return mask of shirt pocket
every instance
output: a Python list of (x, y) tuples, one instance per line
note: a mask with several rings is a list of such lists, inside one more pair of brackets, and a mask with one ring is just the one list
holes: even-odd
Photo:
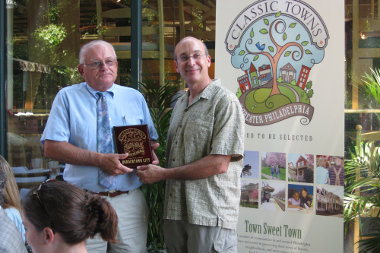
[(77, 147), (85, 149), (90, 149), (88, 148), (93, 142), (96, 144), (97, 135), (96, 134), (96, 123), (95, 121), (95, 126), (91, 126), (94, 127), (95, 131), (90, 131), (89, 124), (90, 123), (84, 124), (77, 121), (74, 121), (71, 128), (70, 133), (70, 143)]
[(183, 127), (184, 133), (183, 131), (184, 141), (183, 139), (185, 145), (186, 151), (190, 156), (195, 156), (194, 158), (198, 159), (206, 155), (210, 152), (212, 143), (212, 124), (211, 119), (207, 121), (207, 120), (200, 118), (190, 118)]

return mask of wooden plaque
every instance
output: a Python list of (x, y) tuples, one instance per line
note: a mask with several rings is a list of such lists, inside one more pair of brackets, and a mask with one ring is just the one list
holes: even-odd
[(124, 165), (131, 168), (135, 168), (141, 165), (151, 164), (153, 160), (152, 152), (149, 134), (148, 127), (146, 124), (144, 125), (114, 126), (113, 129), (115, 146), (118, 154), (128, 153), (128, 157), (125, 159), (121, 159), (120, 162)]

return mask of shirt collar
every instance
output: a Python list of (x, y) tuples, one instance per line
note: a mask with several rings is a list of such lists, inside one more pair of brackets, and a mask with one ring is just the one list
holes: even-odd
[[(220, 88), (221, 84), (221, 83), (220, 79), (212, 79), (212, 82), (206, 86), (206, 87), (197, 97), (197, 98), (193, 100), (196, 101), (200, 99), (200, 98), (209, 99), (211, 98), (216, 91)], [(190, 91), (189, 89), (186, 93), (186, 96), (183, 96), (183, 99), (188, 99), (188, 98), (190, 95)]]
[[(98, 97), (97, 92), (100, 92), (96, 90), (91, 87), (86, 83), (85, 82), (87, 90), (96, 98)], [(112, 98), (114, 98), (114, 91), (116, 87), (114, 83), (106, 92), (111, 95)]]
[(199, 95), (200, 99), (201, 98), (209, 99), (214, 96), (213, 95), (220, 87), (221, 84), (220, 79), (212, 79), (212, 82), (208, 85), (207, 86)]

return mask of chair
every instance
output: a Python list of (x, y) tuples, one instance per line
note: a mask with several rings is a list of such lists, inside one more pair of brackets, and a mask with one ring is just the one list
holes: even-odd
[(14, 173), (15, 180), (17, 184), (20, 191), (22, 190), (20, 189), (26, 188), (28, 189), (37, 186), (42, 182), (43, 182), (49, 178), (50, 178), (50, 171), (41, 169), (36, 169), (21, 171), (18, 169), (22, 167), (17, 167), (18, 171), (17, 169), (12, 167), (12, 169)]

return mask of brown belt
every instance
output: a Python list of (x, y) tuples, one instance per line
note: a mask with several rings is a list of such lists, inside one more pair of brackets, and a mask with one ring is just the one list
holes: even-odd
[(112, 191), (108, 192), (104, 192), (94, 193), (99, 195), (102, 196), (107, 196), (113, 198), (111, 197), (115, 197), (125, 193), (129, 193), (129, 191)]

